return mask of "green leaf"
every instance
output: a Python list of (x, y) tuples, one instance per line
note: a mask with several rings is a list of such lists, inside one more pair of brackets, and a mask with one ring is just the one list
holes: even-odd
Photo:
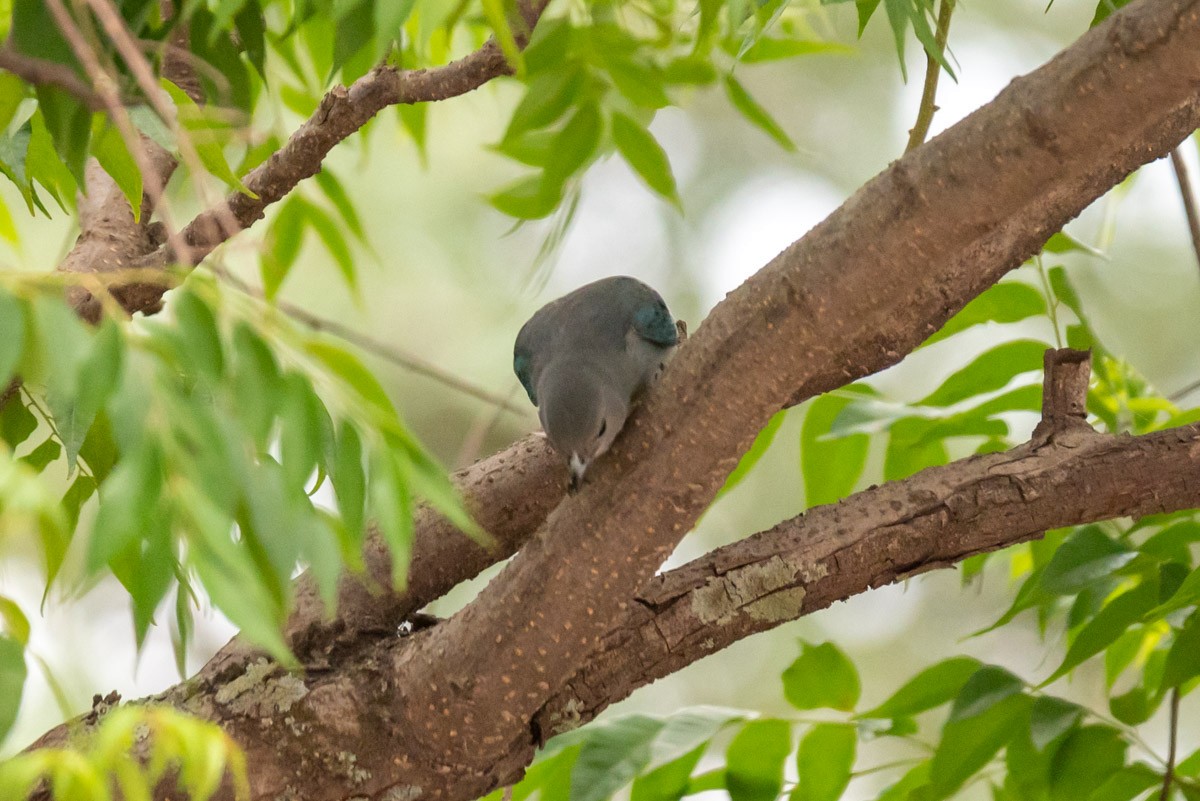
[[(59, 206), (65, 210), (72, 206), (78, 186), (73, 174), (57, 151), (51, 133), (40, 110), (29, 119), (29, 136), (25, 162), (25, 171), (31, 180), (36, 179), (47, 191)], [(40, 206), (33, 193), (31, 199)]]
[(1104, 258), (1103, 252), (1080, 241), (1069, 234), (1064, 230), (1053, 234), (1043, 246), (1042, 251), (1046, 253), (1060, 254), (1072, 252), (1079, 252), (1098, 257)]
[(618, 150), (634, 171), (642, 178), (651, 189), (678, 207), (680, 206), (675, 179), (665, 152), (651, 134), (633, 119), (619, 112), (612, 112), (612, 135)]
[[(342, 12), (335, 21), (333, 52), (332, 71), (342, 70), (342, 80), (348, 85), (367, 71), (362, 66), (350, 63), (357, 60), (356, 56), (375, 40), (373, 3), (362, 0), (353, 0), (349, 3), (341, 2)], [(374, 48), (367, 52), (374, 53)]]
[(400, 39), (403, 26), (410, 16), (415, 6), (416, 0), (378, 0), (373, 3), (375, 16), (374, 23), (377, 39), (374, 61), (381, 61), (394, 42)]
[(742, 457), (718, 494), (718, 498), (739, 485), (768, 450), (784, 420), (787, 410), (783, 410), (774, 415), (756, 437), (750, 448)]
[[(17, 450), (17, 446), (21, 444), (37, 429), (37, 419), (18, 396), (12, 396), (0, 409), (0, 439), (4, 440), (12, 450)], [(8, 387), (6, 382), (3, 386)]]
[(795, 152), (797, 148), (794, 143), (783, 129), (769, 114), (732, 75), (726, 75), (724, 82), (727, 96), (735, 108), (751, 123), (766, 133), (788, 152)]
[[(863, 433), (833, 438), (825, 438), (840, 413), (854, 401), (839, 395), (827, 394), (817, 398), (810, 404), (802, 425), (800, 455), (807, 508), (837, 502), (852, 492), (863, 471), (869, 446), (869, 437)], [(867, 392), (866, 388), (852, 387), (845, 390)]]
[(283, 609), (246, 550), (232, 540), (232, 522), (202, 496), (186, 484), (175, 489), (189, 524), (189, 558), (213, 602), (240, 630), (247, 640), (263, 648), (284, 665), (294, 665), (295, 661), (281, 635)]
[(307, 220), (306, 205), (298, 195), (292, 195), (282, 203), (272, 222), (268, 235), (266, 253), (260, 264), (261, 275), (264, 286), (264, 293), (268, 301), (273, 300), (293, 266), (300, 250), (304, 235), (304, 227)]
[(943, 407), (951, 405), (981, 394), (1001, 389), (1016, 376), (1022, 373), (1041, 369), (1047, 344), (1031, 340), (1017, 340), (1000, 345), (985, 352), (977, 357), (968, 365), (949, 376), (938, 389), (919, 402), (921, 405)]
[(922, 0), (910, 1), (908, 3), (908, 11), (915, 34), (923, 46), (926, 53), (935, 59), (953, 80), (957, 81), (957, 78), (941, 47), (937, 43), (934, 32), (930, 24), (927, 14), (932, 12), (933, 6), (932, 2), (927, 3)]
[(62, 447), (56, 439), (49, 438), (28, 454), (20, 459), (36, 472), (41, 473), (47, 465), (54, 461), (61, 455)]
[(813, 645), (802, 642), (802, 653), (782, 675), (785, 699), (798, 709), (831, 708), (850, 712), (857, 703), (861, 690), (859, 676), (852, 662), (832, 643)]
[(717, 78), (716, 70), (708, 60), (694, 56), (689, 56), (669, 61), (663, 71), (663, 83), (698, 86), (712, 84)]
[(740, 710), (701, 706), (683, 710), (669, 717), (651, 745), (651, 759), (646, 768), (655, 769), (687, 755), (697, 748), (706, 744), (719, 731), (731, 723), (745, 721), (746, 713)]
[(1062, 663), (1042, 685), (1047, 685), (1064, 675), (1082, 662), (1099, 653), (1111, 644), (1155, 605), (1158, 599), (1158, 588), (1154, 582), (1143, 582), (1136, 587), (1121, 594), (1110, 601), (1081, 629), (1072, 642)]
[(620, 93), (637, 106), (652, 109), (659, 109), (669, 105), (670, 101), (663, 87), (664, 80), (660, 71), (630, 59), (626, 59), (607, 51), (602, 51), (608, 56), (604, 61), (610, 78)]
[[(25, 322), (24, 305), (5, 291), (0, 290), (0, 394), (3, 394), (13, 376), (14, 371), (21, 358), (25, 342)], [(5, 406), (22, 405), (14, 401)], [(11, 444), (16, 444), (9, 440)]]
[(397, 106), (397, 112), (404, 128), (412, 138), (416, 146), (422, 166), (427, 166), (427, 153), (428, 111), (429, 103), (417, 103), (408, 105), (404, 104)]
[(306, 351), (320, 362), (359, 396), (365, 404), (377, 413), (377, 422), (389, 423), (399, 426), (395, 411), (387, 394), (376, 378), (362, 363), (359, 359), (345, 349), (324, 341), (311, 341), (305, 347)]
[(975, 672), (965, 683), (954, 701), (949, 720), (954, 723), (978, 716), (1010, 697), (1021, 693), (1024, 685), (1019, 678), (1010, 672), (997, 666), (985, 665)]
[[(181, 89), (169, 81), (163, 79), (162, 84), (175, 103), (180, 126), (186, 131), (203, 165), (211, 174), (249, 197), (257, 199), (257, 195), (250, 191), (233, 171), (225, 156), (220, 134), (215, 122)], [(199, 37), (193, 29), (193, 44)]]
[(1200, 609), (1190, 615), (1175, 636), (1175, 640), (1167, 654), (1160, 687), (1165, 688), (1177, 687), (1200, 673)]
[(882, 704), (860, 715), (864, 718), (890, 718), (913, 715), (941, 705), (955, 699), (969, 679), (980, 671), (982, 663), (971, 657), (955, 657), (943, 661), (924, 670), (904, 685)]
[(726, 769), (725, 782), (731, 801), (775, 801), (782, 787), (785, 760), (791, 749), (791, 727), (786, 721), (775, 719), (763, 719), (748, 722), (731, 742), (726, 753)]
[(885, 457), (884, 470), (884, 481), (891, 481), (905, 478), (929, 467), (944, 465), (949, 462), (949, 454), (942, 438), (930, 436), (931, 432), (938, 424), (934, 421), (917, 418), (906, 418), (898, 421), (891, 426)]
[(910, 21), (909, 11), (911, 0), (885, 0), (884, 4), (890, 26), (892, 30), (896, 51), (898, 56), (903, 80), (907, 83), (907, 73), (905, 55), (906, 32)]
[(20, 704), (24, 685), (27, 673), (24, 658), (24, 648), (18, 640), (9, 636), (0, 636), (0, 743), (5, 738), (14, 723)]
[[(0, 596), (0, 623), (3, 623), (4, 631), (7, 636), (12, 638), (23, 647), (27, 645), (31, 631), (29, 621), (18, 605), (8, 597)], [(4, 734), (0, 734), (1, 740)]]
[(190, 365), (214, 381), (223, 379), (225, 361), (219, 327), (213, 309), (193, 291), (189, 288), (174, 294), (172, 309), (178, 324)]
[(511, 25), (509, 19), (510, 14), (519, 19), (513, 4), (504, 0), (481, 0), (485, 16), (506, 59), (518, 77), (523, 76), (525, 72), (525, 65)]
[(602, 122), (598, 106), (594, 103), (585, 103), (579, 107), (560, 132), (553, 137), (544, 163), (547, 179), (561, 184), (577, 172), (592, 159), (599, 145), (602, 127)]
[(691, 751), (676, 759), (640, 775), (633, 782), (629, 801), (679, 801), (687, 791), (690, 776), (706, 749), (708, 743), (704, 743)]
[(1050, 771), (1050, 796), (1053, 801), (1074, 801), (1087, 798), (1124, 764), (1127, 745), (1120, 732), (1107, 726), (1089, 726), (1073, 731), (1055, 754)]
[(932, 760), (930, 771), (931, 782), (939, 797), (948, 796), (991, 760), (994, 755), (1027, 725), (1031, 700), (1026, 696), (1017, 694), (1008, 696), (977, 714), (968, 717), (952, 718), (943, 729), (940, 742)]
[(360, 242), (367, 243), (366, 235), (355, 207), (354, 203), (346, 192), (341, 182), (327, 169), (323, 169), (314, 176), (317, 184), (336, 209), (342, 220)]
[(1088, 797), (1089, 801), (1131, 801), (1152, 787), (1161, 786), (1163, 777), (1156, 771), (1141, 762), (1120, 768), (1112, 774)]
[(0, 75), (0, 131), (7, 129), (15, 117), (18, 109), (26, 94), (26, 84), (14, 74), (6, 73)]
[(571, 775), (571, 801), (604, 801), (629, 782), (643, 769), (650, 759), (650, 743), (663, 727), (663, 721), (640, 715), (633, 715), (613, 721), (596, 729), (583, 743)]
[(524, 98), (514, 111), (503, 140), (508, 140), (530, 130), (547, 126), (559, 119), (573, 104), (578, 97), (584, 81), (584, 74), (579, 68), (563, 69), (539, 75), (530, 82)]
[(76, 98), (64, 90), (52, 86), (44, 85), (37, 88), (38, 108), (52, 139), (56, 152), (79, 186), (84, 187), (84, 166), (86, 162), (91, 131), (91, 111)]
[(1109, 707), (1112, 714), (1117, 720), (1131, 726), (1137, 726), (1149, 720), (1157, 708), (1157, 702), (1150, 697), (1145, 687), (1135, 686), (1125, 693), (1109, 697)]
[(1097, 526), (1085, 526), (1076, 530), (1056, 551), (1041, 576), (1040, 587), (1044, 592), (1055, 595), (1068, 595), (1076, 593), (1098, 580), (1109, 575), (1122, 567), (1137, 556), (1136, 552), (1111, 539)]
[(341, 515), (349, 540), (343, 557), (348, 560), (359, 557), (351, 556), (360, 550), (364, 533), (364, 507), (366, 494), (361, 441), (354, 427), (343, 420), (336, 441), (336, 453), (330, 469), (330, 473), (338, 504), (338, 510)]
[(1076, 726), (1084, 714), (1083, 708), (1074, 703), (1050, 696), (1041, 696), (1034, 700), (1031, 712), (1030, 738), (1033, 745), (1037, 750), (1042, 751), (1055, 740)]
[(551, 180), (545, 180), (541, 177), (530, 177), (519, 181), (489, 198), (489, 202), (498, 210), (505, 214), (520, 219), (541, 219), (552, 213), (561, 201), (562, 186)]
[(62, 35), (58, 26), (43, 0), (11, 0), (11, 26), (10, 33), (15, 49), (22, 53), (66, 65), (78, 71), (78, 65), (71, 46)]
[(930, 761), (922, 761), (905, 773), (903, 777), (878, 796), (877, 801), (908, 801), (922, 798), (921, 794), (912, 792), (921, 788), (928, 789), (930, 766)]
[[(196, 69), (194, 73), (207, 100), (206, 107), (234, 107), (248, 114), (251, 110), (252, 90), (249, 71), (241, 56), (247, 48), (244, 43), (234, 41), (233, 32), (226, 26), (219, 26), (207, 9), (193, 5), (190, 10), (188, 19), (189, 39), (189, 48), (199, 63), (207, 65), (210, 69)], [(212, 119), (219, 124), (225, 121), (219, 115)]]
[(928, 338), (923, 345), (928, 346), (974, 326), (990, 322), (1001, 323), (1011, 323), (1046, 313), (1046, 300), (1039, 291), (1027, 284), (1017, 281), (1010, 281), (994, 285), (970, 302), (938, 331)]
[[(265, 34), (263, 12), (257, 0), (250, 0), (242, 4), (242, 0), (234, 0), (242, 6), (234, 18), (235, 30), (249, 60), (261, 77), (265, 75), (264, 63), (265, 59)], [(214, 27), (219, 29), (226, 26), (218, 23)], [(383, 6), (388, 4), (381, 2), (377, 5)]]
[(271, 350), (244, 320), (235, 326), (233, 340), (234, 363), (231, 386), (243, 429), (249, 433), (260, 450), (265, 450), (275, 417), (275, 399), (281, 391), (282, 378)]
[(137, 540), (145, 524), (150, 508), (161, 491), (162, 483), (161, 468), (157, 454), (147, 448), (125, 455), (100, 489), (101, 504), (88, 543), (86, 566), (89, 573), (94, 574)]
[(767, 37), (763, 36), (754, 41), (752, 45), (741, 54), (738, 60), (744, 63), (758, 63), (775, 61), (809, 55), (824, 54), (854, 54), (855, 50), (839, 42)]
[(124, 344), (120, 327), (112, 318), (105, 318), (91, 343), (90, 351), (79, 367), (73, 396), (54, 392), (48, 398), (67, 457), (69, 469), (73, 471), (79, 451), (97, 415), (119, 383), (122, 368)]
[(104, 115), (96, 114), (93, 120), (92, 129), (91, 150), (92, 154), (120, 189), (128, 202), (135, 222), (140, 222), (142, 207), (143, 179), (141, 171), (128, 149), (122, 136), (115, 126), (109, 123)]
[(337, 224), (328, 213), (316, 206), (305, 202), (307, 216), (310, 223), (336, 262), (342, 274), (343, 279), (351, 290), (356, 293), (358, 289), (356, 269), (353, 255)]
[(1089, 27), (1094, 27), (1108, 18), (1112, 13), (1128, 4), (1131, 0), (1099, 0), (1095, 13)]
[(403, 590), (406, 585), (408, 567), (413, 535), (412, 502), (408, 479), (398, 461), (389, 452), (378, 452), (372, 460), (368, 488), (368, 496), (372, 512), (391, 555), (393, 589)]
[(802, 739), (797, 753), (798, 785), (789, 796), (789, 801), (835, 801), (840, 798), (848, 785), (855, 758), (857, 735), (855, 727), (849, 724), (824, 723), (814, 726)]

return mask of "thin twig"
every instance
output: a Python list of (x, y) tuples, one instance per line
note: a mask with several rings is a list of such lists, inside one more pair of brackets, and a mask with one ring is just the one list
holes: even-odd
[[(310, 329), (332, 335), (402, 368), (421, 375), (515, 415), (526, 417), (529, 413), (525, 407), (512, 403), (511, 399), (489, 391), (438, 367), (422, 359), (360, 333), (336, 321), (316, 315), (300, 307), (286, 301), (276, 299), (272, 304), (281, 312)], [(211, 270), (221, 280), (240, 292), (259, 299), (264, 299), (264, 293), (223, 268), (213, 264)]]
[[(174, 109), (164, 98), (164, 93), (158, 85), (151, 66), (124, 20), (110, 0), (83, 0), (93, 11), (159, 116), (172, 127), (181, 157), (188, 169), (196, 179), (196, 183), (205, 204), (218, 209), (216, 220), (228, 237), (241, 230), (231, 214), (219, 212), (226, 208), (201, 178), (205, 173), (203, 163), (195, 146), (182, 125), (178, 123)], [(181, 238), (170, 242), (172, 247), (187, 247)], [(187, 258), (187, 251), (176, 249), (176, 253), (182, 258)]]
[(79, 28), (61, 0), (46, 0), (46, 5), (57, 25), (91, 80), (96, 93), (103, 103), (142, 175), (144, 190), (163, 223), (168, 241), (183, 242), (177, 229), (172, 223), (170, 211), (163, 196), (164, 186), (153, 164), (143, 148), (141, 136), (134, 125), (116, 90), (116, 81), (101, 65), (95, 51), (87, 42)]
[[(928, 52), (924, 84), (917, 119), (911, 131), (905, 152), (911, 151), (923, 144), (926, 138), (935, 113), (938, 108), (935, 103), (938, 84), (942, 68), (937, 56)], [(955, 0), (941, 0), (936, 27), (935, 40), (939, 55), (945, 57), (950, 21), (955, 5)]]
[(1163, 784), (1160, 796), (1160, 801), (1168, 801), (1174, 777), (1176, 757), (1180, 696), (1179, 687), (1174, 687), (1171, 691), (1169, 703), (1169, 730), (1168, 753), (1163, 779)]
[(1176, 148), (1170, 152), (1171, 162), (1181, 194), (1192, 243), (1197, 260), (1200, 267), (1200, 212), (1197, 208), (1197, 199), (1191, 183), (1187, 166), (1180, 148)]
[[(1200, 211), (1197, 207), (1197, 200), (1195, 192), (1192, 187), (1187, 166), (1182, 153), (1180, 146), (1170, 152), (1171, 163), (1180, 190), (1191, 239), (1197, 262), (1200, 268)], [(1200, 378), (1167, 397), (1171, 402), (1178, 402), (1195, 390), (1200, 387)]]
[(65, 64), (25, 55), (16, 51), (10, 46), (0, 47), (0, 68), (16, 75), (30, 84), (42, 86), (55, 86), (69, 93), (84, 103), (91, 110), (96, 111), (105, 109), (104, 100), (82, 80), (75, 71)]

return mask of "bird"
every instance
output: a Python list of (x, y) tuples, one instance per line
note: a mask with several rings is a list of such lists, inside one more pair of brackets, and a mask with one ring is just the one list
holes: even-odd
[(568, 492), (576, 493), (590, 464), (608, 450), (625, 423), (634, 402), (644, 390), (658, 379), (685, 328), (677, 323), (658, 291), (630, 276), (612, 276), (589, 283), (542, 307), (521, 327), (514, 345), (513, 369), (535, 407), (549, 443), (567, 462), (569, 473)]

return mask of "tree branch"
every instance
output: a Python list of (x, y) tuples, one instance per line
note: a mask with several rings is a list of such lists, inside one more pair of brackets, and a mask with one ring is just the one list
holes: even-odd
[(29, 84), (41, 86), (55, 86), (69, 93), (85, 104), (92, 111), (104, 110), (105, 102), (76, 72), (67, 65), (26, 55), (15, 50), (10, 45), (0, 46), (0, 68), (16, 75)]
[[(481, 48), (453, 63), (430, 69), (401, 70), (388, 66), (377, 67), (348, 88), (338, 85), (327, 93), (312, 115), (292, 135), (286, 144), (242, 180), (250, 193), (232, 192), (222, 203), (201, 213), (181, 231), (187, 252), (186, 258), (172, 251), (168, 244), (138, 259), (137, 267), (162, 267), (174, 261), (193, 267), (238, 230), (244, 230), (263, 217), (267, 207), (286, 196), (303, 180), (316, 174), (330, 150), (362, 127), (378, 112), (387, 106), (444, 100), (470, 92), (497, 77), (513, 71), (496, 42), (490, 38)], [(162, 287), (137, 285), (118, 292), (123, 306), (130, 312), (155, 308), (164, 293)], [(516, 38), (519, 46), (523, 48), (549, 0), (537, 0), (520, 4), (527, 29)]]
[(1200, 212), (1197, 208), (1197, 198), (1191, 183), (1188, 169), (1180, 149), (1176, 148), (1171, 151), (1170, 158), (1180, 192), (1192, 245), (1198, 264), (1200, 264)]
[[(375, 639), (327, 670), (292, 677), (265, 660), (236, 663), (173, 689), (162, 699), (220, 722), (248, 752), (255, 798), (334, 797), (468, 799), (512, 777), (531, 756), (539, 716), (570, 681), (593, 663), (655, 571), (706, 507), (758, 430), (782, 405), (895, 363), (973, 297), (1038, 249), (1048, 236), (1133, 169), (1169, 151), (1200, 124), (1200, 0), (1142, 0), (1111, 16), (1044, 67), (1012, 83), (996, 100), (896, 163), (724, 301), (687, 342), (583, 491), (562, 503), (501, 574), (461, 614), (406, 639)], [(1113, 449), (1125, 482), (1152, 474), (1144, 467), (1186, 462), (1191, 472), (1166, 486), (1157, 477), (1150, 495), (1165, 509), (1178, 499), (1195, 503), (1191, 454), (1197, 432), (1180, 428)], [(872, 557), (890, 573), (862, 572), (861, 581), (883, 580), (954, 555), (937, 551), (915, 562), (900, 540), (872, 540), (871, 553), (839, 549), (827, 566), (832, 587)], [(1001, 474), (981, 492), (947, 496), (947, 504), (977, 503), (978, 507), (944, 507), (971, 537), (969, 520), (1008, 498), (1021, 513), (1049, 500), (1021, 495), (1021, 484)], [(1066, 432), (1033, 449), (1062, 460), (1093, 452), (1098, 435)], [(1094, 509), (1066, 482), (1052, 506), (1067, 522)], [(1106, 504), (1135, 512), (1146, 499), (1119, 494)], [(1001, 473), (1013, 454), (978, 457)], [(806, 584), (802, 607), (818, 608), (819, 590)], [(892, 536), (921, 522), (891, 520)], [(498, 515), (521, 498), (497, 495)], [(981, 535), (963, 546), (995, 548)], [(781, 617), (773, 601), (757, 613)], [(486, 474), (474, 486), (485, 492)]]

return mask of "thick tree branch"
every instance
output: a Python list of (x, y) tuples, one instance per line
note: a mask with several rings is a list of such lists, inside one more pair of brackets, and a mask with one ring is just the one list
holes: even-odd
[[(587, 667), (630, 613), (634, 598), (706, 506), (765, 420), (781, 406), (896, 362), (974, 296), (1037, 250), (1049, 235), (1136, 167), (1167, 152), (1200, 124), (1200, 0), (1139, 0), (1098, 26), (1049, 64), (1012, 84), (995, 101), (893, 165), (721, 304), (688, 342), (583, 492), (561, 504), (497, 579), (455, 618), (408, 639), (380, 639), (321, 672), (292, 677), (265, 661), (235, 664), (167, 692), (163, 699), (221, 722), (249, 753), (255, 798), (304, 798), (468, 799), (510, 777), (532, 753), (537, 716)], [(1084, 449), (1096, 435), (1055, 434), (1040, 448), (1057, 455), (1076, 436)], [(1195, 433), (1185, 429), (1165, 460), (1192, 450)], [(911, 555), (897, 550), (892, 576), (914, 567)], [(852, 549), (827, 566), (853, 573)], [(1059, 511), (1083, 508), (1073, 495), (1056, 499)], [(1162, 501), (1175, 490), (1157, 481), (1151, 493)], [(805, 586), (804, 608), (818, 600), (817, 589)], [(1023, 496), (1022, 509), (1040, 500)], [(1007, 480), (1010, 495), (1022, 486)]]
[[(395, 697), (388, 708), (398, 730), (422, 732), (404, 751), (419, 767), (393, 775), (429, 789), (461, 792), (437, 777), (468, 764), (499, 760), (512, 752), (529, 721), (560, 682), (584, 668), (604, 637), (626, 613), (631, 599), (708, 506), (734, 464), (772, 414), (831, 370), (874, 371), (895, 362), (985, 287), (1036, 251), (1048, 236), (1148, 157), (1163, 155), (1197, 125), (1194, 106), (1185, 127), (1157, 140), (1165, 114), (1195, 101), (1200, 84), (1200, 4), (1194, 0), (1142, 0), (1098, 27), (1046, 66), (1012, 83), (998, 98), (928, 144), (904, 157), (723, 301), (688, 341), (591, 484), (551, 513), (546, 525), (468, 607), (421, 639), (394, 664), (409, 685), (428, 689)], [(430, 708), (460, 725), (451, 731), (431, 725)]]
[(1120, 517), (1165, 513), (1200, 506), (1200, 423), (1138, 437), (1098, 434), (1072, 413), (1061, 416), (1057, 410), (1079, 408), (1087, 397), (1087, 355), (1076, 351), (1049, 351), (1044, 421), (1029, 443), (1007, 452), (976, 456), (855, 494), (836, 505), (818, 507), (743, 540), (721, 548), (652, 580), (590, 661), (538, 715), (539, 728), (547, 736), (586, 721), (632, 691), (754, 633), (764, 631), (867, 590), (934, 569), (950, 567), (967, 557), (1040, 537), (1048, 529)]

